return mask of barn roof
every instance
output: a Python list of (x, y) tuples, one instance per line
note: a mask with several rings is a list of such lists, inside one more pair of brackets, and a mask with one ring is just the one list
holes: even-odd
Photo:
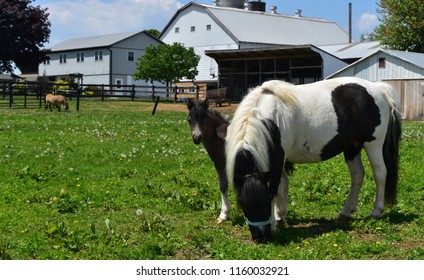
[(381, 46), (379, 41), (373, 41), (371, 42), (366, 42), (346, 44), (323, 45), (319, 48), (335, 56), (340, 59), (345, 60), (355, 59), (356, 60), (370, 55), (374, 53), (379, 50)]
[(353, 63), (343, 68), (327, 77), (327, 79), (334, 77), (350, 68), (354, 67), (358, 64), (365, 60), (369, 59), (369, 58), (377, 53), (381, 52), (400, 59), (418, 67), (424, 69), (424, 53), (420, 53), (401, 51), (390, 50), (379, 48), (373, 52)]
[(299, 16), (294, 16), (267, 12), (251, 11), (241, 9), (215, 6), (191, 2), (180, 9), (165, 27), (162, 33), (162, 35), (181, 12), (193, 6), (204, 8), (219, 24), (239, 42), (247, 42), (267, 44), (294, 45), (312, 44), (317, 45), (321, 45), (347, 43), (349, 38), (348, 34), (334, 22), (322, 19)]
[(55, 45), (51, 47), (51, 51), (55, 52), (60, 51), (72, 50), (77, 49), (87, 49), (103, 47), (108, 47), (113, 45), (119, 42), (141, 33), (144, 33), (139, 31), (137, 32), (129, 32), (112, 34), (96, 36), (87, 37), (70, 39)]
[(387, 50), (383, 50), (383, 52), (396, 57), (403, 60), (408, 62), (420, 68), (424, 68), (424, 55), (423, 53), (409, 52), (401, 51)]

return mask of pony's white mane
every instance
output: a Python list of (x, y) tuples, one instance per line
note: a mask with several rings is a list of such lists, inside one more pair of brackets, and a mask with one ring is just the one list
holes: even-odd
[(227, 174), (229, 179), (233, 180), (235, 161), (236, 155), (240, 150), (245, 149), (251, 152), (253, 157), (256, 161), (256, 165), (262, 172), (269, 171), (268, 147), (268, 143), (273, 143), (267, 127), (262, 121), (264, 118), (261, 113), (257, 108), (258, 102), (262, 94), (273, 94), (282, 101), (283, 104), (294, 106), (298, 103), (293, 93), (293, 85), (280, 81), (269, 81), (253, 89), (241, 102), (232, 120), (227, 132), (226, 146), (227, 166)]

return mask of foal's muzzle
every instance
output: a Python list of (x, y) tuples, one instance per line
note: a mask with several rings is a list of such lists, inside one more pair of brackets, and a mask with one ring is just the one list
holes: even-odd
[(201, 135), (192, 135), (192, 137), (194, 144), (195, 144), (197, 145), (201, 143), (201, 137), (202, 139)]

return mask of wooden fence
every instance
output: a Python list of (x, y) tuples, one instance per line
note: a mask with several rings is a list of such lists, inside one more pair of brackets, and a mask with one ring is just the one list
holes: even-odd
[(64, 95), (71, 99), (76, 99), (76, 110), (80, 110), (80, 100), (88, 98), (98, 99), (103, 101), (110, 100), (150, 100), (155, 101), (160, 100), (183, 101), (187, 98), (198, 99), (206, 94), (199, 91), (199, 86), (187, 87), (178, 86), (173, 87), (157, 86), (140, 86), (132, 85), (128, 86), (120, 85), (114, 85), (84, 84), (79, 87), (75, 86), (68, 90), (58, 89), (64, 85), (62, 84), (29, 82), (0, 82), (0, 109), (5, 108), (35, 108), (44, 106), (44, 96), (48, 93), (52, 93)]
[(397, 96), (400, 103), (400, 112), (403, 118), (407, 120), (424, 120), (424, 79), (409, 79), (405, 80), (383, 80), (392, 86), (396, 92), (398, 96)]

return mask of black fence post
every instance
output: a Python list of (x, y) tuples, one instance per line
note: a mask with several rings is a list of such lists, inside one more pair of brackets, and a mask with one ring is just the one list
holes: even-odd
[(13, 103), (13, 92), (12, 85), (11, 83), (7, 83), (6, 88), (6, 95), (9, 94), (9, 108), (11, 108)]
[(24, 96), (24, 107), (26, 110), (27, 106), (27, 97), (28, 93), (27, 88), (27, 84), (24, 84), (24, 94), (23, 92)]
[(196, 85), (196, 99), (199, 100), (199, 85)]
[(78, 87), (76, 91), (77, 95), (76, 102), (76, 110), (79, 111), (80, 104), (80, 100), (81, 90), (82, 92), (81, 87)]
[(135, 86), (133, 83), (132, 88), (132, 95), (131, 96), (133, 102), (135, 98)]
[(152, 101), (156, 100), (155, 99), (155, 86), (156, 85), (152, 84)]
[(175, 84), (174, 91), (174, 103), (176, 103), (177, 99), (178, 90), (178, 86), (176, 85)]
[(152, 115), (156, 115), (155, 114), (158, 104), (160, 97), (161, 96), (157, 96), (155, 102), (154, 107), (152, 113)]
[(43, 98), (42, 97), (42, 88), (41, 83), (38, 82), (36, 86), (37, 93), (39, 101), (39, 108), (42, 108), (42, 99), (45, 99)]
[(104, 84), (102, 84), (101, 87), (101, 100), (104, 101), (105, 95)]

